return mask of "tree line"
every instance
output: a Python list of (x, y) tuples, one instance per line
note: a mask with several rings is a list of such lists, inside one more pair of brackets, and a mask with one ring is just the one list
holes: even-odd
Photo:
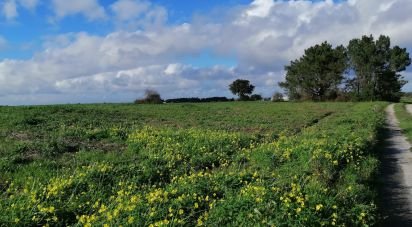
[[(345, 101), (399, 101), (403, 94), (401, 89), (407, 82), (400, 73), (405, 70), (412, 63), (406, 48), (391, 45), (389, 36), (380, 35), (375, 41), (373, 35), (352, 39), (346, 47), (342, 45), (334, 47), (326, 41), (306, 49), (301, 57), (290, 62), (285, 68), (286, 73), (285, 80), (278, 85), (284, 90), (290, 100), (301, 100), (324, 101), (334, 100)], [(163, 100), (158, 92), (153, 90), (146, 90), (145, 98), (136, 100), (135, 103), (161, 103), (198, 102), (235, 101), (224, 97), (196, 98), (182, 98)], [(261, 95), (253, 93), (255, 86), (251, 84), (249, 80), (238, 79), (229, 84), (229, 89), (233, 94), (238, 96), (240, 101), (254, 101), (263, 99)], [(283, 101), (283, 94), (277, 92), (272, 96), (271, 101)]]
[(232, 98), (222, 97), (214, 97), (200, 98), (196, 97), (184, 98), (179, 98), (169, 99), (163, 100), (160, 95), (157, 91), (150, 89), (145, 90), (145, 94), (144, 98), (135, 100), (134, 104), (153, 104), (174, 103), (197, 103), (218, 102), (225, 102), (236, 101)]
[(286, 76), (284, 82), (280, 82), (279, 86), (283, 88), (291, 100), (307, 100), (322, 101), (339, 99), (357, 101), (375, 101), (379, 100), (390, 101), (399, 101), (402, 95), (401, 89), (407, 83), (400, 73), (406, 69), (411, 63), (411, 59), (406, 49), (395, 46), (391, 47), (390, 37), (382, 35), (376, 40), (371, 36), (363, 36), (358, 39), (352, 39), (346, 47), (341, 45), (334, 48), (326, 41), (311, 47), (305, 50), (303, 56), (290, 62), (290, 64), (285, 66)]
[[(204, 98), (192, 97), (188, 98), (184, 97), (182, 98), (162, 99), (160, 95), (157, 91), (150, 89), (145, 90), (145, 94), (144, 98), (140, 99), (137, 99), (133, 102), (136, 104), (153, 104), (174, 103), (198, 103), (219, 102), (231, 102), (236, 100), (234, 98), (220, 97), (208, 97)], [(262, 96), (258, 94), (254, 94), (250, 96), (246, 94), (244, 94), (237, 100), (244, 101), (254, 101), (263, 100)]]

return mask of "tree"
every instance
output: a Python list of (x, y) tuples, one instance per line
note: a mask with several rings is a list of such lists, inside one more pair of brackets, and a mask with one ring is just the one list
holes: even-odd
[(350, 91), (355, 98), (360, 101), (365, 100), (372, 101), (376, 100), (399, 101), (402, 94), (400, 89), (406, 84), (399, 72), (403, 71), (411, 64), (411, 60), (407, 51), (406, 48), (400, 48), (398, 45), (391, 48), (390, 37), (382, 35), (375, 41), (372, 35), (368, 36), (364, 36), (360, 39), (352, 39), (349, 43), (348, 48), (348, 54), (352, 71), (355, 73), (355, 77), (348, 80), (348, 86)]
[(290, 99), (309, 99), (317, 101), (322, 101), (335, 98), (340, 85), (344, 77), (343, 76), (347, 66), (347, 59), (346, 50), (342, 45), (334, 48), (326, 41), (319, 45), (316, 45), (305, 50), (304, 55), (298, 59), (291, 61), (290, 65), (285, 66), (286, 74), (286, 81), (279, 83), (280, 87), (284, 88)]
[(138, 104), (159, 104), (163, 103), (163, 99), (162, 101), (160, 94), (157, 91), (149, 89), (148, 88), (145, 92), (145, 98), (136, 100), (135, 103)]
[(259, 94), (253, 94), (252, 96), (251, 94), (250, 100), (253, 101), (259, 101), (263, 100), (263, 97)]
[(283, 94), (279, 92), (275, 92), (272, 96), (271, 101), (274, 102), (280, 102), (284, 101), (284, 99)]
[(251, 84), (249, 80), (237, 79), (231, 84), (229, 86), (230, 91), (235, 95), (237, 95), (239, 96), (239, 100), (249, 100), (249, 96), (248, 95), (252, 94), (253, 90), (254, 90), (255, 86)]

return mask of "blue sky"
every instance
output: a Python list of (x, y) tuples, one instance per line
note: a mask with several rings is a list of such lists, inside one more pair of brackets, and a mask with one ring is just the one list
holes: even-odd
[[(9, 21), (2, 21), (0, 24), (1, 28), (0, 35), (10, 41), (8, 47), (0, 51), (0, 60), (5, 58), (22, 59), (30, 59), (35, 52), (41, 50), (42, 43), (48, 37), (64, 33), (68, 33), (84, 31), (90, 34), (99, 35), (105, 35), (117, 28), (111, 19), (103, 20), (85, 20), (85, 16), (81, 14), (74, 14), (63, 18), (54, 23), (50, 21), (55, 15), (47, 1), (39, 1), (37, 9), (35, 10), (18, 6), (18, 17)], [(176, 0), (172, 1), (168, 0), (153, 0), (152, 3), (162, 5), (168, 9), (168, 24), (176, 24), (190, 22), (193, 16), (197, 14), (205, 14), (213, 10), (220, 9), (224, 10), (234, 6), (250, 4), (251, 0), (229, 0), (225, 1), (217, 0)], [(211, 54), (207, 49), (199, 58), (187, 61), (201, 66), (210, 65), (213, 59), (210, 59)], [(100, 0), (99, 2), (103, 7), (108, 8), (118, 0)], [(225, 65), (235, 60), (221, 59), (217, 60), (223, 60)]]
[[(367, 34), (379, 35), (383, 34), (391, 36), (392, 43), (412, 50), (412, 0), (376, 0), (321, 1), (226, 0), (25, 0), (0, 0), (0, 105), (94, 102), (128, 102), (143, 95), (146, 89), (157, 89), (165, 99), (186, 96), (232, 96), (226, 86), (236, 78), (249, 79), (256, 87), (256, 92), (266, 96), (280, 90), (276, 83), (283, 80), (285, 73), (282, 68), (291, 60), (300, 56), (307, 47), (327, 40), (335, 45), (346, 44), (350, 39)], [(412, 81), (412, 73), (410, 69), (403, 76)], [(412, 83), (403, 87), (407, 91), (412, 91)]]

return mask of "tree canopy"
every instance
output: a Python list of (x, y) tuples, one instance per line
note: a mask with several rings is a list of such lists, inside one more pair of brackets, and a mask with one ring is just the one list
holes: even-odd
[(291, 61), (290, 65), (285, 66), (286, 73), (286, 82), (280, 83), (280, 86), (284, 88), (292, 99), (309, 99), (321, 101), (336, 97), (338, 86), (343, 79), (343, 73), (347, 66), (347, 59), (345, 47), (340, 46), (333, 48), (331, 44), (324, 42), (322, 44), (313, 46), (305, 50), (304, 55), (298, 59)]
[(411, 64), (411, 60), (407, 51), (406, 48), (400, 48), (398, 45), (391, 48), (390, 37), (382, 35), (375, 41), (372, 35), (368, 36), (364, 36), (360, 39), (353, 39), (349, 42), (348, 49), (348, 53), (351, 69), (355, 72), (356, 76), (348, 81), (349, 89), (357, 100), (368, 100), (372, 101), (377, 100), (398, 101), (401, 96), (401, 89), (404, 84), (406, 84), (399, 72), (403, 71)]
[(249, 95), (252, 94), (253, 91), (255, 87), (254, 85), (250, 84), (250, 80), (238, 79), (234, 81), (229, 86), (230, 91), (235, 95), (238, 95), (240, 100), (248, 100), (249, 98), (248, 94)]
[(398, 46), (391, 47), (390, 37), (381, 35), (376, 41), (371, 34), (370, 36), (364, 36), (359, 39), (352, 39), (346, 48), (342, 46), (334, 48), (327, 42), (313, 46), (305, 50), (304, 55), (298, 59), (291, 61), (290, 65), (285, 66), (286, 74), (286, 81), (278, 84), (288, 93), (290, 99), (295, 100), (309, 99), (317, 101), (336, 99), (338, 95), (352, 98), (359, 101), (373, 101), (378, 100), (395, 101), (399, 101), (401, 94), (401, 87), (407, 83), (399, 73), (403, 71), (411, 64), (411, 60), (406, 49)]
[(143, 99), (139, 99), (134, 102), (137, 104), (162, 104), (163, 102), (160, 95), (157, 91), (149, 89), (148, 88), (145, 92), (145, 97)]

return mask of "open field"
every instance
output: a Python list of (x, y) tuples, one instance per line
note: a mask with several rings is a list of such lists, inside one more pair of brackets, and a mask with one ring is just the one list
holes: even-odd
[(21, 107), (0, 107), (0, 211), (0, 225), (106, 225), (110, 226), (129, 225), (149, 226), (174, 225), (210, 225), (214, 226), (229, 225), (263, 226), (272, 225), (343, 225), (350, 226), (376, 223), (375, 189), (369, 186), (378, 166), (378, 161), (373, 151), (378, 129), (382, 126), (384, 103), (293, 103), (237, 102), (231, 103), (146, 105), (80, 105)]

